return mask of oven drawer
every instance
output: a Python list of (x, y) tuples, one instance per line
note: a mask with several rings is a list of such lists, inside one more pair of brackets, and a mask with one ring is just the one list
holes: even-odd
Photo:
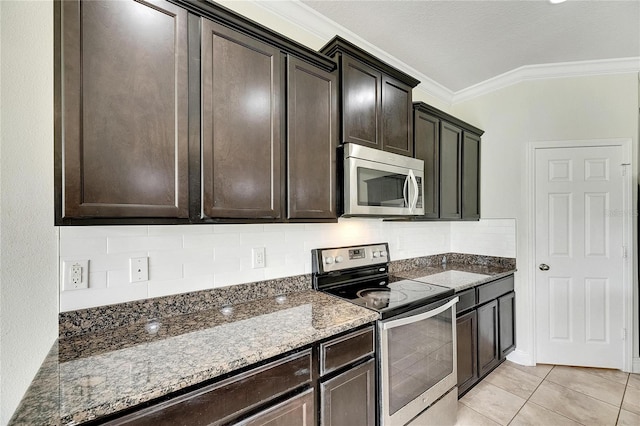
[(514, 279), (513, 275), (506, 277), (477, 287), (478, 304), (482, 304), (495, 299), (502, 295), (507, 293), (513, 291), (514, 287)]
[(320, 345), (320, 376), (330, 372), (373, 354), (375, 350), (375, 342), (373, 325), (362, 330), (357, 331), (321, 344)]

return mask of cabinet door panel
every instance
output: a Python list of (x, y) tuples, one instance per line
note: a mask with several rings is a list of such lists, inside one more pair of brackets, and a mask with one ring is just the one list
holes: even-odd
[(290, 56), (288, 62), (288, 156), (288, 217), (293, 219), (314, 218), (336, 218), (336, 178), (337, 116), (337, 78), (335, 73), (328, 73)]
[(478, 220), (480, 217), (480, 138), (476, 135), (465, 132), (463, 140), (463, 149), (462, 156), (463, 160), (462, 167), (462, 218), (469, 220)]
[(320, 425), (325, 426), (340, 426), (344, 425), (355, 426), (372, 426), (376, 424), (375, 415), (375, 367), (374, 360), (370, 360), (321, 384), (321, 414)]
[(439, 134), (440, 120), (437, 118), (423, 112), (415, 110), (414, 121), (415, 158), (420, 159), (424, 161), (424, 186), (423, 203), (425, 211), (425, 217), (430, 218), (439, 218), (439, 212)]
[(477, 353), (477, 312), (474, 310), (457, 318), (457, 359), (458, 393), (461, 394), (471, 387), (478, 380)]
[(261, 426), (265, 425), (274, 426), (311, 426), (315, 424), (314, 413), (314, 396), (313, 389), (310, 389), (304, 393), (289, 399), (278, 405), (255, 415), (248, 419), (240, 422), (239, 425), (246, 426)]
[(380, 142), (381, 90), (381, 73), (362, 63), (346, 56), (342, 56), (342, 89), (343, 109), (342, 113), (343, 119), (343, 142), (351, 142), (375, 148), (381, 148)]
[(63, 64), (62, 115), (63, 134), (61, 144), (63, 163), (63, 217), (188, 217), (188, 136), (187, 14), (185, 10), (163, 0), (143, 1), (62, 1), (62, 30)]
[(412, 88), (398, 81), (386, 76), (382, 76), (382, 146), (383, 150), (402, 155), (413, 157), (413, 137), (412, 114)]
[(202, 19), (202, 84), (203, 208), (204, 216), (226, 218), (280, 218), (281, 198), (282, 131), (281, 126), (282, 101), (283, 55), (278, 49), (224, 27), (208, 20)]
[(503, 359), (511, 352), (515, 349), (515, 291), (498, 298), (498, 303), (500, 331), (500, 358)]
[(477, 309), (478, 325), (478, 373), (481, 378), (494, 368), (499, 363), (498, 330), (498, 311), (497, 300), (493, 300)]
[(443, 121), (441, 122), (440, 161), (440, 217), (448, 219), (459, 219), (461, 216), (461, 172), (462, 136), (462, 130), (450, 124)]

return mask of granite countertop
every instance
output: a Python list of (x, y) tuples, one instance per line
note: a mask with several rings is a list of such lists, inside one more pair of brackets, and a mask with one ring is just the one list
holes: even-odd
[(339, 333), (376, 320), (377, 313), (319, 292), (307, 290), (282, 296), (265, 298), (234, 305), (232, 313), (225, 315), (219, 308), (156, 320), (151, 322), (60, 339), (54, 344), (10, 424), (30, 424), (71, 425), (98, 418), (219, 376), (304, 346)]
[(478, 285), (510, 275), (515, 272), (515, 266), (464, 264), (466, 263), (452, 262), (436, 266), (420, 266), (405, 270), (399, 271), (394, 273), (395, 276), (406, 279), (411, 279), (423, 282), (442, 286), (454, 289), (456, 293)]

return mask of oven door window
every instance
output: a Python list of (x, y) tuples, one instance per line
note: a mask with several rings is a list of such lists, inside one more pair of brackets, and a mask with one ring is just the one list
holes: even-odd
[(452, 329), (451, 309), (435, 316), (387, 330), (387, 342), (388, 357), (387, 362), (389, 409), (389, 415), (392, 415), (409, 403), (419, 397), (433, 386), (454, 372), (454, 339)]

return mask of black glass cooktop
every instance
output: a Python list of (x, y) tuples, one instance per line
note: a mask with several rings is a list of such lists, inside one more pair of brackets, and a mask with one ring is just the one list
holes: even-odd
[(390, 276), (366, 280), (338, 287), (324, 289), (324, 291), (357, 304), (380, 312), (384, 318), (406, 312), (417, 307), (426, 305), (452, 295), (454, 290), (446, 287)]

